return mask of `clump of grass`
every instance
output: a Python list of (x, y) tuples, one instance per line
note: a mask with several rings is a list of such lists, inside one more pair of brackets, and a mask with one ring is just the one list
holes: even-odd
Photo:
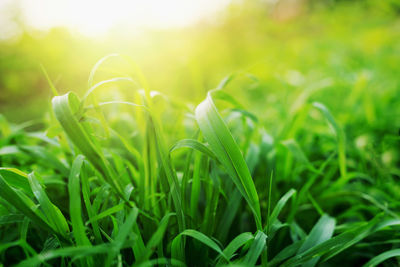
[[(246, 110), (225, 87), (234, 81), (235, 75), (229, 76), (194, 109), (149, 90), (145, 79), (136, 66), (124, 56), (134, 71), (131, 77), (119, 77), (94, 84), (96, 70), (115, 54), (98, 61), (91, 73), (87, 92), (81, 100), (74, 92), (52, 98), (53, 115), (47, 135), (42, 132), (34, 133), (11, 125), (4, 119), (0, 120), (1, 138), (0, 198), (1, 257), (2, 263), (22, 266), (55, 265), (60, 266), (151, 266), (155, 265), (190, 266), (315, 266), (320, 263), (333, 265), (347, 258), (349, 264), (357, 262), (372, 266), (399, 256), (398, 243), (400, 222), (397, 204), (390, 204), (391, 197), (370, 181), (351, 183), (355, 178), (363, 177), (348, 169), (344, 128), (337, 123), (334, 116), (323, 103), (312, 103), (305, 97), (293, 112), (291, 122), (303, 119), (317, 108), (322, 114), (315, 123), (326, 142), (333, 145), (317, 147), (318, 153), (311, 158), (294, 133), (301, 130), (299, 124), (284, 127), (281, 135), (274, 138), (268, 134), (255, 115)], [(103, 85), (123, 81), (137, 87), (134, 102), (123, 100), (102, 102), (96, 95)], [(228, 104), (228, 108), (220, 111), (215, 103), (221, 100)], [(334, 131), (335, 137), (324, 128), (324, 117)], [(249, 83), (258, 81), (253, 76)], [(372, 251), (369, 246), (380, 248)]]

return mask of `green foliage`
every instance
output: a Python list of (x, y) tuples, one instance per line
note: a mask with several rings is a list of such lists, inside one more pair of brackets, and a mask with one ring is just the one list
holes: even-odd
[[(196, 35), (188, 31), (185, 48), (173, 50), (174, 31), (159, 51), (152, 46), (158, 42), (149, 42), (150, 48), (134, 49), (133, 56), (143, 68), (147, 78), (128, 55), (112, 54), (103, 58), (92, 68), (87, 84), (78, 78), (90, 69), (86, 61), (76, 65), (87, 51), (87, 60), (106, 52), (101, 49), (93, 51), (81, 44), (79, 58), (68, 53), (49, 59), (43, 49), (58, 47), (58, 38), (44, 37), (53, 41), (41, 47), (33, 40), (23, 40), (9, 50), (29, 51), (29, 42), (39, 53), (23, 53), (30, 63), (37, 55), (45, 55), (44, 67), (30, 80), (21, 72), (21, 80), (33, 89), (36, 79), (48, 82), (53, 95), (52, 107), (39, 109), (38, 113), (48, 113), (39, 120), (13, 124), (0, 115), (0, 262), (5, 265), (30, 266), (356, 266), (395, 266), (399, 264), (400, 226), (399, 182), (400, 172), (399, 131), (400, 117), (398, 25), (395, 12), (383, 13), (360, 1), (316, 8), (305, 16), (282, 22), (272, 9), (269, 17), (258, 4), (232, 5), (222, 24)], [(7, 106), (17, 103), (14, 97), (23, 97), (25, 92), (13, 95), (13, 74), (0, 76), (0, 86), (6, 88), (0, 99), (8, 95)], [(51, 80), (58, 67), (66, 72), (65, 81)], [(87, 88), (67, 93), (63, 87)], [(68, 40), (58, 49), (68, 51)], [(232, 71), (236, 71), (219, 82), (220, 77)], [(181, 53), (189, 62), (179, 61)], [(44, 95), (38, 95), (41, 102), (46, 102)], [(155, 56), (145, 49), (154, 49)]]

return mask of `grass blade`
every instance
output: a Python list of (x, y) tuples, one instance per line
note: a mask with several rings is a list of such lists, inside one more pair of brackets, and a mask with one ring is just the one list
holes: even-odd
[(218, 112), (211, 97), (211, 93), (209, 92), (206, 99), (196, 107), (196, 118), (204, 137), (209, 144), (211, 149), (226, 169), (238, 189), (247, 202), (254, 215), (256, 225), (258, 229), (262, 229), (261, 215), (260, 210), (258, 195), (248, 168), (236, 142), (233, 138), (228, 128)]

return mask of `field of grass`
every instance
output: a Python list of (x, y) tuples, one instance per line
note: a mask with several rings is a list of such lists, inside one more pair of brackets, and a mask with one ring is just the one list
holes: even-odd
[(91, 50), (93, 43), (67, 35), (48, 36), (36, 39), (26, 35), (16, 44), (0, 44), (0, 90), (0, 221), (0, 266), (308, 266), (400, 266), (400, 18), (397, 12), (382, 5), (368, 5), (363, 2), (349, 3), (318, 7), (293, 19), (283, 21), (266, 15), (264, 10), (252, 5), (233, 5), (220, 24), (154, 34), (138, 45), (129, 39), (125, 45), (115, 46), (115, 40)]

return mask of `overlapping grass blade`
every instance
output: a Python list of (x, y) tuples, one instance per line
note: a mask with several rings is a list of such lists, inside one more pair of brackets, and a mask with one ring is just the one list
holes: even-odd
[(110, 250), (104, 266), (110, 266), (112, 263), (112, 261), (119, 252), (129, 234), (132, 229), (133, 225), (137, 222), (136, 221), (138, 214), (138, 208), (134, 207), (127, 216), (126, 220), (119, 230), (118, 234), (115, 239), (111, 244)]
[(380, 254), (374, 257), (365, 264), (364, 263), (363, 267), (373, 267), (378, 265), (388, 259), (395, 257), (399, 257), (400, 255), (400, 249), (394, 249), (387, 251)]
[(338, 186), (342, 185), (346, 183), (348, 178), (347, 175), (346, 152), (346, 143), (345, 134), (342, 128), (339, 126), (334, 118), (331, 113), (326, 106), (321, 103), (314, 102), (313, 106), (320, 110), (333, 130), (337, 138), (338, 150), (339, 167), (341, 176), (338, 181), (337, 179), (336, 185)]
[(262, 229), (261, 216), (258, 195), (248, 168), (240, 151), (228, 128), (216, 109), (211, 96), (211, 92), (209, 92), (205, 100), (196, 107), (196, 119), (203, 134), (211, 149), (226, 169), (235, 184), (242, 195), (246, 200), (253, 213), (255, 220), (258, 229)]
[(308, 261), (313, 258), (322, 256), (322, 262), (331, 258), (370, 235), (387, 227), (396, 225), (400, 225), (400, 220), (394, 219), (387, 219), (382, 221), (382, 214), (378, 214), (375, 218), (368, 222), (364, 223), (357, 227), (349, 230), (337, 236), (331, 238), (322, 243), (311, 248), (285, 262), (282, 266), (290, 266), (302, 264)]
[(49, 221), (57, 231), (58, 233), (67, 238), (67, 234), (69, 233), (69, 228), (67, 222), (65, 218), (59, 209), (51, 202), (43, 188), (36, 177), (36, 176), (33, 172), (28, 175), (28, 179), (33, 193), (40, 205), (40, 208)]
[(73, 232), (76, 242), (78, 246), (90, 246), (91, 244), (89, 240), (86, 235), (85, 228), (82, 218), (81, 202), (81, 198), (80, 194), (81, 190), (80, 183), (80, 172), (83, 162), (84, 158), (82, 155), (78, 155), (75, 159), (72, 165), (71, 171), (69, 177), (68, 187), (70, 202), (70, 214)]
[(263, 232), (262, 231), (258, 231), (255, 236), (253, 241), (249, 249), (249, 250), (244, 258), (242, 263), (246, 266), (255, 266), (256, 263), (262, 253), (267, 250), (266, 243), (267, 235)]
[(174, 144), (170, 149), (170, 153), (178, 149), (183, 148), (190, 148), (198, 151), (201, 152), (209, 157), (213, 159), (217, 159), (214, 153), (205, 145), (197, 140), (193, 139), (183, 139)]
[(98, 147), (96, 147), (82, 125), (79, 122), (79, 118), (75, 117), (80, 111), (80, 102), (77, 96), (71, 92), (64, 95), (54, 97), (52, 101), (53, 103), (53, 109), (57, 119), (70, 139), (79, 149), (96, 169), (103, 175), (105, 179), (116, 191), (123, 198), (123, 194), (121, 186), (115, 178), (109, 165)]
[[(325, 214), (324, 214), (314, 226), (296, 254), (300, 254), (309, 249), (331, 238), (333, 234), (335, 226), (335, 219)], [(302, 266), (311, 267), (315, 266), (319, 259), (319, 257), (314, 257), (314, 258), (302, 264)]]
[[(242, 233), (233, 239), (226, 247), (223, 251), (224, 254), (229, 261), (232, 257), (233, 257), (235, 252), (240, 248), (250, 241), (253, 240), (254, 240), (254, 235), (248, 232), (244, 232), (246, 233)], [(221, 263), (223, 259), (224, 258), (220, 258), (222, 259), (218, 262)]]
[(149, 240), (146, 245), (146, 251), (138, 261), (139, 262), (143, 261), (144, 260), (148, 260), (156, 247), (159, 245), (162, 240), (167, 229), (170, 217), (174, 215), (173, 213), (167, 213), (162, 219), (159, 223), (157, 229)]
[(30, 187), (28, 179), (28, 175), (21, 171), (15, 168), (10, 168), (0, 167), (0, 173), (8, 184), (13, 187), (16, 188), (21, 189), (24, 193), (30, 195), (28, 196), (33, 196), (32, 191)]
[(52, 233), (57, 234), (62, 238), (64, 234), (58, 232), (37, 209), (36, 205), (32, 202), (33, 201), (21, 192), (14, 189), (8, 184), (0, 173), (0, 196), (26, 216), (32, 220), (37, 226)]
[(269, 217), (269, 224), (273, 224), (278, 217), (283, 208), (286, 204), (288, 200), (292, 197), (294, 197), (297, 192), (295, 189), (290, 189), (287, 193), (280, 198), (278, 202), (275, 206), (270, 216)]
[(174, 238), (174, 239), (171, 246), (171, 250), (172, 258), (180, 260), (184, 260), (185, 259), (185, 255), (181, 253), (181, 248), (182, 236), (189, 236), (199, 241), (215, 251), (225, 259), (228, 260), (226, 256), (223, 252), (218, 244), (210, 238), (198, 231), (191, 229), (186, 229), (186, 230), (182, 232)]
[(75, 247), (69, 247), (52, 250), (41, 253), (35, 256), (25, 260), (16, 265), (18, 267), (26, 267), (37, 266), (44, 263), (49, 260), (56, 258), (63, 257), (71, 257), (72, 261), (86, 257), (101, 254), (105, 254), (109, 253), (110, 249), (110, 244), (102, 244), (100, 245), (87, 247), (83, 246)]

